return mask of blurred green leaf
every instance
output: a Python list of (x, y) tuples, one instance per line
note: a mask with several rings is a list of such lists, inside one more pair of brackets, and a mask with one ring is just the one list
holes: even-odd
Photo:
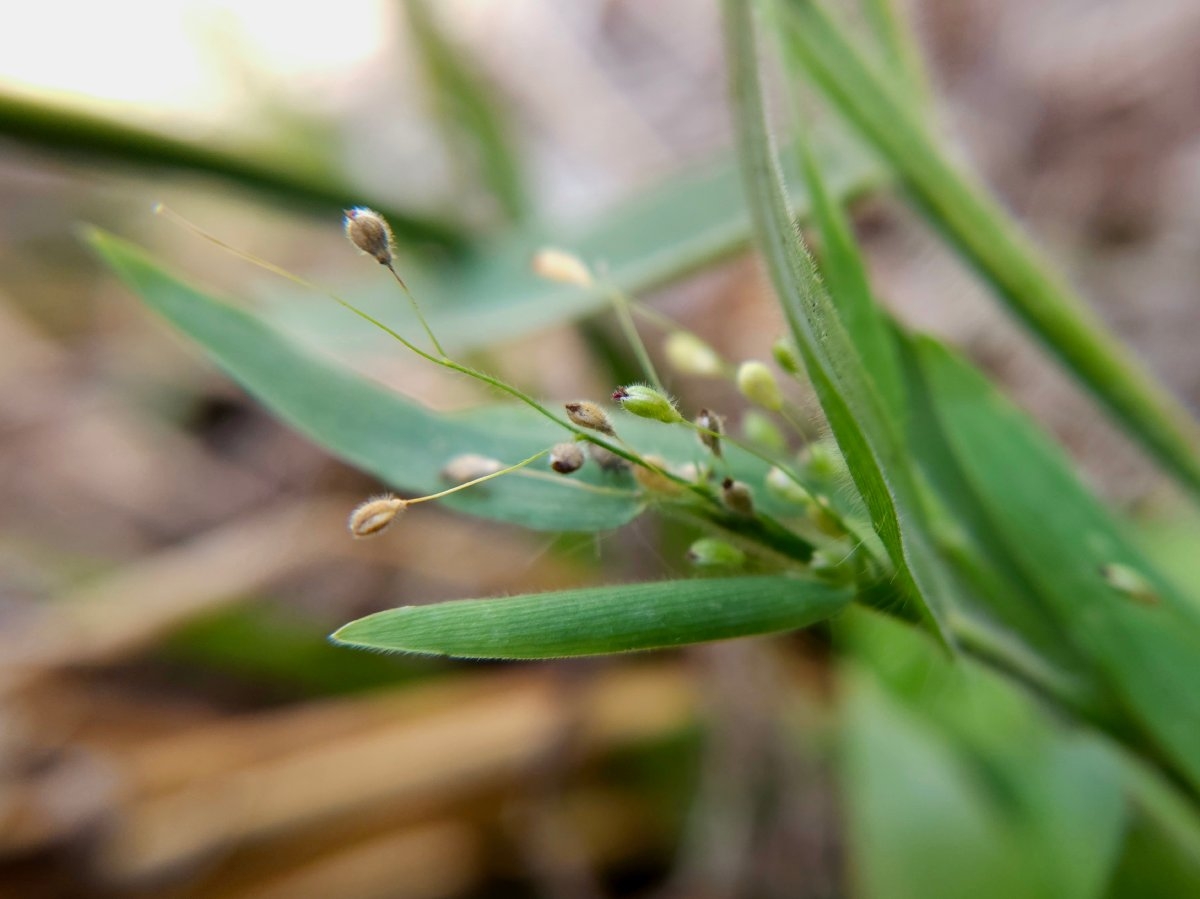
[[(751, 5), (735, 0), (725, 0), (726, 29), (735, 121), (747, 199), (759, 248), (763, 254), (778, 297), (818, 397), (855, 482), (870, 511), (871, 520), (896, 569), (899, 589), (944, 642), (950, 643), (943, 620), (952, 603), (945, 577), (924, 527), (921, 508), (897, 424), (872, 385), (855, 344), (861, 335), (847, 333), (788, 212), (763, 106)], [(899, 526), (901, 510), (907, 526)]]
[[(1200, 793), (1200, 670), (1200, 611), (1154, 568), (1102, 505), (1080, 484), (1060, 450), (971, 367), (935, 341), (924, 339), (915, 344), (937, 415), (971, 490), (978, 498), (1010, 558), (1032, 584), (1065, 638), (1091, 663), (1151, 743), (1150, 757), (1160, 756)], [(1106, 580), (1105, 569), (1114, 564), (1128, 567), (1146, 582), (1155, 600), (1125, 594)]]
[(473, 67), (470, 60), (444, 34), (426, 0), (405, 0), (405, 7), (415, 45), (426, 74), (438, 118), (449, 138), (450, 153), (461, 154), (465, 144), (469, 144), (469, 163), (477, 168), (509, 220), (516, 221), (526, 217), (529, 205), (518, 155), (514, 150), (503, 117), (485, 80)]
[(856, 894), (871, 899), (935, 899), (939, 897), (1099, 897), (1119, 851), (1125, 813), (1120, 769), (1115, 755), (1087, 736), (1057, 727), (1027, 696), (967, 659), (950, 665), (917, 634), (879, 617), (859, 612), (839, 620), (839, 633), (849, 640), (862, 665), (850, 669), (842, 741), (842, 790), (846, 804)]
[(1009, 307), (1160, 461), (1195, 493), (1200, 494), (1200, 432), (1183, 408), (1149, 377), (1063, 281), (1041, 258), (1019, 229), (983, 191), (971, 183), (936, 146), (899, 89), (867, 63), (818, 4), (809, 0), (786, 0), (782, 21), (787, 25), (785, 45), (844, 117), (851, 121), (894, 168), (903, 183), (930, 219), (983, 275)]
[[(606, 271), (608, 280), (635, 296), (683, 278), (745, 249), (751, 230), (735, 164), (728, 160), (679, 175), (647, 188), (603, 214), (582, 224), (531, 223), (480, 247), (470, 258), (439, 269), (404, 269), (404, 276), (422, 302), (432, 328), (450, 352), (460, 352), (518, 337), (610, 306), (610, 300), (602, 288), (586, 289), (541, 281), (529, 270), (533, 253), (546, 245), (564, 248)], [(298, 338), (346, 356), (390, 349), (378, 332), (345, 316), (322, 299), (288, 288), (268, 293), (270, 319)], [(843, 199), (859, 195), (880, 183), (880, 167), (855, 144), (830, 133), (814, 136), (814, 153), (831, 196)], [(412, 330), (407, 305), (385, 273), (372, 271), (372, 280), (359, 282), (343, 291), (374, 316), (402, 331)], [(806, 189), (797, 183), (788, 187), (794, 215), (806, 217), (811, 209)]]
[[(360, 190), (329, 172), (298, 168), (286, 153), (267, 154), (232, 150), (176, 138), (70, 108), (0, 93), (0, 135), (92, 162), (101, 159), (138, 166), (173, 169), (214, 175), (311, 210), (334, 215), (360, 195)], [(395, 234), (404, 241), (438, 244), (446, 248), (462, 250), (468, 237), (463, 226), (432, 216), (379, 204), (377, 208), (386, 215)]]
[(484, 600), (462, 600), (422, 606), (408, 606), (377, 613), (347, 624), (330, 637), (333, 641), (363, 648), (471, 658), (504, 659), (534, 659), (602, 654), (673, 647), (694, 643), (797, 629), (837, 615), (853, 598), (849, 591), (809, 579), (766, 576), (672, 581), (598, 587)]
[[(494, 407), (458, 415), (439, 415), (294, 345), (247, 312), (217, 300), (175, 278), (132, 245), (95, 230), (90, 236), (91, 245), (147, 304), (198, 343), (236, 380), (296, 429), (354, 465), (401, 490), (429, 493), (447, 486), (439, 478), (440, 469), (457, 454), (478, 453), (511, 465), (565, 438), (565, 432), (523, 407)], [(543, 472), (522, 471), (446, 499), (446, 504), (480, 516), (547, 530), (597, 530), (615, 527), (637, 516), (643, 502), (628, 479), (615, 479), (590, 468), (569, 479)]]

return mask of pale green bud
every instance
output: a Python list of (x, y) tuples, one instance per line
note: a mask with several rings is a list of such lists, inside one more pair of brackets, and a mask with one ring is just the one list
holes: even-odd
[(775, 360), (782, 370), (793, 376), (802, 375), (802, 368), (794, 350), (794, 345), (788, 337), (784, 336), (779, 338), (772, 346), (772, 353)]
[(846, 469), (845, 461), (837, 444), (831, 439), (824, 439), (808, 445), (802, 454), (802, 460), (810, 474), (814, 477), (826, 480), (834, 479), (840, 476)]
[(594, 283), (592, 275), (585, 263), (577, 256), (555, 248), (544, 248), (535, 253), (531, 261), (531, 268), (536, 275), (550, 281), (584, 287), (591, 287)]
[(770, 418), (754, 410), (750, 410), (743, 415), (741, 426), (743, 434), (750, 442), (775, 452), (782, 452), (786, 450), (786, 442), (781, 432)]
[(664, 345), (664, 353), (673, 368), (682, 374), (706, 377), (719, 377), (723, 372), (722, 361), (716, 352), (707, 344), (690, 332), (682, 331), (675, 331), (668, 336)]
[(1157, 605), (1160, 601), (1156, 591), (1143, 575), (1129, 566), (1119, 563), (1109, 563), (1102, 566), (1100, 570), (1101, 575), (1111, 588), (1129, 598), (1141, 603), (1149, 605)]
[(688, 560), (697, 567), (708, 568), (718, 567), (723, 568), (740, 568), (744, 566), (746, 559), (745, 553), (738, 548), (724, 541), (712, 538), (702, 538), (692, 544), (687, 553)]
[(780, 467), (772, 467), (767, 474), (765, 481), (768, 490), (774, 495), (783, 501), (797, 505), (808, 506), (814, 502), (812, 495), (802, 486), (792, 479)]
[(740, 392), (753, 403), (771, 411), (779, 411), (782, 407), (782, 396), (774, 376), (765, 364), (758, 361), (752, 360), (743, 363), (739, 368), (737, 374), (737, 385)]
[(682, 416), (671, 400), (659, 391), (645, 385), (632, 385), (619, 388), (612, 394), (612, 398), (620, 403), (623, 409), (635, 415), (671, 424), (681, 422)]

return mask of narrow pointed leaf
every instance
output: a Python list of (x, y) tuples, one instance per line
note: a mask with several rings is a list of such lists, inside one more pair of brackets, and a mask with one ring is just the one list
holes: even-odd
[[(753, 5), (737, 0), (725, 0), (727, 46), (736, 126), (745, 190), (757, 241), (792, 333), (824, 411), (871, 516), (872, 523), (896, 568), (898, 587), (943, 642), (950, 643), (943, 620), (952, 605), (948, 585), (922, 521), (922, 510), (899, 434), (899, 425), (891, 419), (863, 366), (860, 355), (846, 331), (789, 216), (765, 116), (754, 36)], [(900, 527), (901, 510), (907, 525)]]
[(806, 138), (799, 139), (802, 168), (811, 199), (813, 224), (819, 229), (824, 250), (822, 271), (837, 312), (873, 385), (892, 416), (901, 422), (905, 415), (904, 384), (892, 335), (882, 310), (873, 295), (868, 279), (866, 267), (849, 221), (842, 207), (829, 188)]
[(812, 580), (784, 577), (740, 577), (618, 585), (482, 600), (461, 600), (422, 606), (408, 606), (378, 613), (345, 625), (331, 637), (335, 642), (368, 649), (487, 659), (535, 659), (604, 654), (674, 647), (694, 643), (803, 628), (836, 615), (851, 601), (850, 591)]
[(1014, 315), (1026, 324), (1160, 462), (1195, 493), (1200, 493), (1200, 430), (1183, 409), (1142, 368), (1040, 255), (1012, 220), (940, 151), (902, 93), (869, 65), (821, 7), (812, 0), (783, 0), (786, 45), (843, 116), (853, 123), (893, 167), (922, 210), (990, 284)]

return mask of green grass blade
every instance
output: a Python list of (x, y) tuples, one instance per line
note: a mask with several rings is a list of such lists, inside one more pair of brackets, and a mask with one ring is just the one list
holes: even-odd
[[(1161, 576), (1098, 501), (1079, 483), (1059, 449), (1047, 440), (1027, 418), (1005, 401), (978, 372), (933, 340), (921, 340), (916, 349), (939, 419), (967, 482), (980, 501), (1010, 557), (1036, 589), (1062, 633), (1091, 664), (1141, 733), (1130, 735), (1132, 744), (1147, 743), (1149, 755), (1190, 783), (1194, 794), (1200, 794), (1200, 671), (1200, 611)], [(1149, 588), (1149, 596), (1130, 595), (1112, 587), (1104, 577), (1104, 568), (1117, 563), (1138, 573)]]
[(336, 642), (369, 649), (485, 659), (538, 659), (614, 653), (666, 648), (701, 642), (784, 631), (808, 626), (838, 614), (852, 600), (849, 591), (812, 580), (782, 577), (743, 577), (616, 585), (485, 600), (462, 600), (422, 606), (408, 606), (377, 613), (347, 624), (330, 637)]
[[(855, 482), (868, 507), (874, 527), (895, 565), (899, 589), (944, 642), (950, 643), (941, 620), (952, 605), (945, 578), (922, 521), (922, 511), (900, 439), (898, 425), (889, 418), (834, 307), (816, 273), (815, 267), (789, 216), (766, 120), (759, 77), (752, 6), (739, 0), (728, 0), (724, 3), (728, 54), (737, 133), (747, 198), (758, 243), (805, 366)], [(900, 529), (899, 510), (903, 509), (907, 527)]]
[(905, 94), (917, 112), (921, 113), (928, 105), (930, 97), (930, 87), (915, 34), (905, 19), (900, 0), (863, 0), (862, 6), (878, 42), (886, 55), (890, 68), (903, 82)]
[(406, 0), (405, 6), (414, 42), (425, 71), (440, 122), (448, 134), (451, 153), (468, 157), (462, 161), (477, 169), (508, 219), (514, 221), (525, 218), (530, 208), (518, 155), (514, 149), (504, 119), (486, 82), (461, 51), (443, 33), (426, 0)]
[[(455, 455), (474, 452), (512, 464), (563, 439), (567, 433), (524, 407), (492, 407), (463, 415), (438, 415), (287, 340), (247, 312), (213, 298), (173, 276), (132, 245), (96, 230), (89, 235), (92, 247), (149, 306), (198, 343), (228, 373), (283, 420), (335, 454), (398, 489), (415, 493), (428, 493), (445, 487), (438, 471)], [(642, 500), (627, 480), (607, 478), (591, 468), (569, 479), (542, 472), (521, 471), (444, 500), (446, 505), (484, 517), (544, 530), (604, 530), (623, 524), (641, 512)]]
[(819, 229), (824, 250), (822, 272), (839, 316), (871, 381), (893, 418), (901, 422), (905, 416), (904, 386), (893, 337), (880, 307), (874, 298), (869, 282), (865, 264), (848, 218), (841, 205), (831, 192), (807, 140), (803, 135), (799, 141), (802, 168), (811, 199), (813, 224)]
[(908, 190), (932, 221), (987, 280), (1011, 311), (1026, 324), (1161, 463), (1195, 493), (1200, 493), (1200, 432), (1177, 402), (1155, 383), (1043, 259), (1000, 207), (968, 179), (940, 151), (898, 91), (868, 65), (819, 5), (809, 0), (786, 0), (782, 21), (787, 25), (785, 45), (843, 115), (852, 122), (890, 163)]
[[(361, 190), (324, 172), (313, 172), (296, 168), (287, 159), (227, 150), (164, 135), (89, 113), (0, 93), (0, 135), (92, 162), (101, 159), (140, 167), (145, 166), (211, 174), (307, 209), (328, 215), (354, 203)], [(465, 229), (450, 221), (378, 204), (399, 239), (462, 249), (468, 239)]]

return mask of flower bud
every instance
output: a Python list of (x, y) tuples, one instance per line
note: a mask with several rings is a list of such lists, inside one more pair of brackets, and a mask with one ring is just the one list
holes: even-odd
[(592, 402), (584, 400), (565, 403), (565, 408), (571, 422), (581, 427), (597, 431), (610, 436), (616, 436), (606, 412), (599, 406)]
[(550, 281), (584, 287), (591, 287), (594, 283), (592, 275), (585, 263), (575, 255), (553, 248), (544, 248), (535, 253), (531, 261), (531, 268), (537, 276)]
[(774, 376), (764, 363), (752, 360), (743, 363), (739, 368), (737, 374), (737, 385), (740, 392), (753, 403), (771, 411), (779, 411), (782, 407), (782, 396)]
[(773, 495), (786, 502), (807, 507), (814, 502), (812, 495), (803, 487), (791, 478), (779, 467), (772, 467), (767, 474), (765, 481), (767, 488)]
[(566, 442), (555, 445), (550, 451), (550, 467), (555, 471), (561, 474), (569, 474), (575, 472), (584, 464), (585, 458), (583, 451), (577, 443), (571, 442)]
[(754, 410), (750, 410), (743, 415), (741, 426), (742, 431), (746, 438), (752, 443), (775, 452), (783, 452), (786, 448), (786, 442), (781, 432), (768, 417)]
[(669, 362), (675, 370), (682, 374), (706, 377), (716, 377), (721, 375), (723, 367), (721, 359), (711, 347), (693, 334), (685, 331), (675, 331), (670, 334), (664, 344), (664, 352)]
[(675, 405), (667, 396), (648, 386), (635, 384), (617, 389), (612, 395), (613, 399), (620, 402), (623, 409), (635, 415), (671, 424), (683, 421), (682, 417)]
[(381, 533), (389, 527), (401, 512), (407, 507), (408, 503), (404, 500), (389, 494), (368, 499), (353, 510), (348, 520), (348, 527), (351, 533), (356, 539), (370, 537)]
[(361, 251), (372, 256), (382, 265), (390, 265), (392, 261), (392, 234), (386, 220), (378, 213), (363, 206), (345, 210), (344, 224), (346, 236)]
[(444, 465), (439, 474), (443, 480), (453, 485), (459, 485), (500, 471), (505, 466), (500, 461), (474, 453), (468, 453), (453, 457)]
[(726, 506), (732, 511), (741, 515), (750, 516), (754, 515), (754, 506), (752, 494), (749, 487), (744, 483), (735, 481), (731, 478), (725, 478), (722, 484), (722, 498)]
[(776, 362), (782, 370), (793, 376), (799, 376), (802, 372), (800, 362), (796, 355), (792, 341), (785, 336), (780, 338), (772, 345), (772, 354)]
[(722, 452), (720, 436), (723, 432), (723, 422), (719, 416), (707, 409), (701, 409), (695, 420), (696, 427), (704, 429), (696, 432), (700, 442), (716, 456), (721, 458)]
[(746, 555), (742, 550), (724, 541), (712, 538), (702, 538), (692, 544), (687, 553), (687, 558), (693, 565), (703, 568), (742, 568), (746, 560)]

